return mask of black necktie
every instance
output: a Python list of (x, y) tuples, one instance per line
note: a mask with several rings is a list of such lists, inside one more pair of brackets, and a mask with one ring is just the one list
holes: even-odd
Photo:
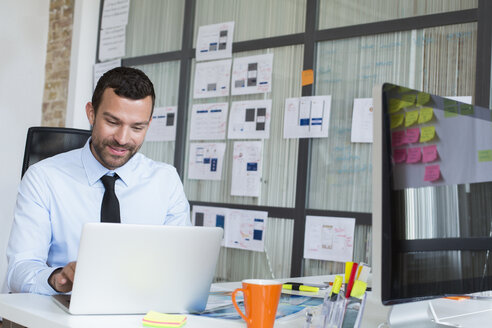
[(101, 222), (120, 223), (120, 211), (119, 202), (116, 196), (114, 188), (115, 184), (115, 181), (119, 178), (117, 174), (113, 176), (106, 175), (100, 178), (105, 188), (105, 194), (104, 192), (101, 208)]

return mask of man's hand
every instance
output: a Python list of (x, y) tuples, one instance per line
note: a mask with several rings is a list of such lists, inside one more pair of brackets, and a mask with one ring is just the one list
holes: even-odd
[(65, 267), (57, 269), (49, 276), (48, 282), (53, 289), (58, 292), (62, 293), (66, 293), (71, 291), (72, 289), (74, 277), (76, 266), (76, 262), (69, 262)]

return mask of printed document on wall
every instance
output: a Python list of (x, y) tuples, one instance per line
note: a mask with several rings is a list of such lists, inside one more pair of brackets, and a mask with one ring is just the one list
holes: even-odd
[(121, 65), (121, 59), (115, 59), (115, 60), (99, 63), (94, 64), (93, 75), (93, 90), (94, 90), (101, 76), (106, 72), (116, 67), (120, 67)]
[(272, 83), (273, 58), (273, 54), (267, 54), (263, 55), (236, 58), (235, 57), (233, 67), (231, 89), (231, 94), (236, 95), (262, 93), (270, 92)]
[(229, 209), (226, 226), (225, 245), (227, 247), (243, 249), (262, 252), (264, 251), (264, 243), (266, 231), (266, 224), (268, 216), (268, 212), (264, 211), (255, 211), (245, 210)]
[(101, 23), (101, 29), (113, 28), (114, 27), (126, 26), (128, 22), (128, 17), (130, 4), (130, 0), (105, 0), (104, 3), (102, 16)]
[(230, 74), (232, 60), (230, 59), (224, 60), (207, 62), (197, 63), (195, 69), (194, 92), (193, 91), (194, 98), (204, 98), (228, 96), (231, 72)]
[(223, 23), (203, 26), (199, 26), (196, 49), (196, 61), (212, 60), (232, 57), (232, 48), (234, 29), (234, 22), (225, 22)]
[(229, 139), (269, 139), (272, 100), (270, 99), (264, 100), (244, 101), (232, 102), (229, 121), (228, 134)]
[(189, 163), (188, 170), (188, 179), (205, 180), (221, 180), (221, 175), (222, 167), (226, 145), (225, 143), (190, 143)]
[(262, 151), (262, 141), (250, 141), (248, 142), (234, 142), (232, 175), (231, 194), (233, 196), (244, 196), (259, 197), (261, 192)]
[(324, 138), (328, 137), (328, 132), (330, 116), (331, 102), (331, 95), (326, 96), (318, 96), (295, 98), (288, 98), (285, 102), (284, 129), (284, 138)]
[(168, 107), (156, 107), (152, 116), (152, 120), (150, 123), (146, 136), (145, 141), (174, 141), (176, 134), (177, 106), (170, 106)]
[(340, 262), (352, 261), (353, 255), (354, 232), (355, 226), (355, 218), (350, 218), (311, 216), (307, 216), (306, 220), (304, 246), (304, 258)]
[(225, 244), (225, 237), (226, 225), (229, 209), (227, 208), (214, 207), (204, 206), (192, 206), (192, 218), (191, 218), (193, 226), (218, 227), (224, 229), (223, 239), (221, 245), (224, 246)]
[(190, 140), (221, 140), (225, 139), (226, 133), (228, 103), (209, 103), (205, 104), (197, 104), (193, 105), (192, 109), (190, 133)]
[(354, 100), (352, 121), (351, 140), (352, 143), (373, 143), (373, 105), (372, 98), (358, 98)]
[(105, 61), (111, 59), (125, 57), (125, 48), (126, 30), (125, 26), (111, 28), (100, 30), (99, 51), (99, 61)]

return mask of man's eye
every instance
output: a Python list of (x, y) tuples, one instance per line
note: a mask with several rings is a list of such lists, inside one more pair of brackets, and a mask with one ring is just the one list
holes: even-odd
[(137, 126), (132, 128), (136, 131), (142, 131), (144, 128), (141, 126)]

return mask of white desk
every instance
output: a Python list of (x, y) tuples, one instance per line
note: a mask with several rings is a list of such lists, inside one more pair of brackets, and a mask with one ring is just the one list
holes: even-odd
[[(98, 327), (110, 327), (131, 328), (142, 327), (142, 321), (143, 315), (71, 315), (67, 313), (54, 303), (51, 297), (33, 294), (0, 294), (0, 316), (11, 321), (30, 328), (50, 328), (73, 327), (77, 328)], [(239, 322), (235, 321), (188, 315), (186, 328), (206, 328), (210, 327), (223, 328), (246, 327), (246, 325), (243, 321)], [(291, 327), (303, 327), (304, 321), (303, 316), (294, 316), (296, 317), (291, 320), (278, 320), (275, 325), (275, 328)], [(328, 280), (329, 276), (318, 276), (314, 277), (281, 279), (281, 281), (295, 281), (302, 282), (321, 283)], [(232, 290), (241, 286), (239, 282), (229, 283), (214, 284), (212, 287), (224, 290)], [(305, 293), (302, 295), (312, 295), (312, 293)]]

